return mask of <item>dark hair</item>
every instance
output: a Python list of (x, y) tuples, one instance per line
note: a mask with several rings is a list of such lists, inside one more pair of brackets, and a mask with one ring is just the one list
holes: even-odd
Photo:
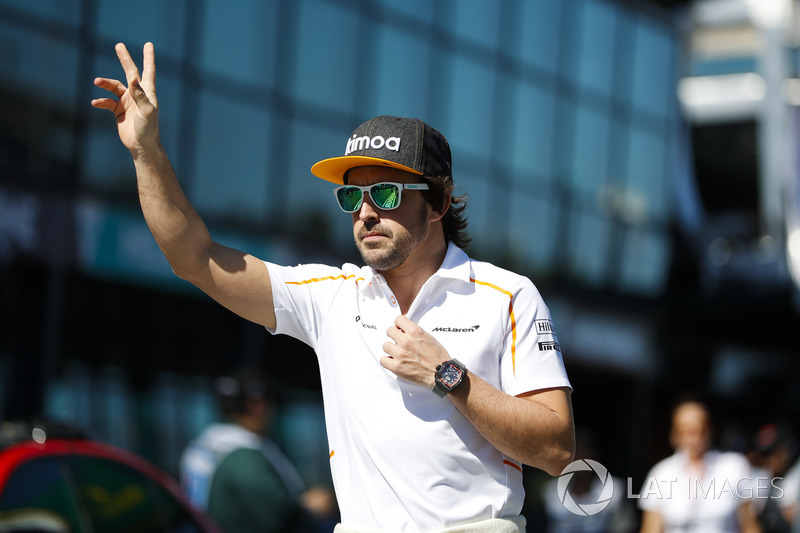
[(442, 223), (445, 239), (462, 249), (466, 248), (472, 240), (467, 231), (467, 220), (464, 212), (467, 205), (467, 194), (453, 196), (454, 186), (451, 176), (424, 176), (431, 186), (429, 191), (422, 191), (423, 196), (430, 205), (437, 211), (441, 210), (447, 197), (451, 196), (451, 204), (442, 219)]
[(227, 417), (244, 414), (248, 411), (247, 405), (250, 400), (259, 399), (267, 401), (275, 401), (275, 391), (269, 380), (264, 378), (257, 372), (250, 368), (217, 378), (214, 383), (214, 387), (220, 410), (223, 416)]

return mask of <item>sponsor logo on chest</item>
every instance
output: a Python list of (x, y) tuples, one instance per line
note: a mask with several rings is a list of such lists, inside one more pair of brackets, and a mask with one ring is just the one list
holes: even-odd
[(367, 329), (376, 330), (378, 329), (376, 325), (367, 323), (362, 321), (360, 315), (355, 316), (355, 321), (360, 324), (362, 328)]
[(480, 325), (473, 325), (475, 326), (461, 328), (457, 327), (447, 327), (439, 326), (435, 327), (430, 331), (435, 332), (458, 333), (473, 333), (479, 329)]

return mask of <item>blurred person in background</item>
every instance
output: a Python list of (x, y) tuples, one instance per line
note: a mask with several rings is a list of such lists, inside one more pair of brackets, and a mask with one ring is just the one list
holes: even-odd
[(787, 423), (767, 423), (759, 428), (753, 437), (752, 449), (747, 456), (756, 471), (756, 478), (759, 482), (757, 497), (754, 501), (755, 512), (763, 533), (789, 533), (798, 511), (798, 486), (797, 470), (789, 471), (796, 456), (796, 442)]
[(669, 441), (675, 453), (659, 462), (651, 469), (640, 492), (638, 501), (642, 514), (641, 533), (760, 533), (752, 502), (755, 490), (753, 470), (744, 455), (734, 452), (724, 452), (712, 449), (712, 421), (707, 406), (698, 399), (681, 399), (672, 411)]
[(233, 375), (218, 378), (215, 382), (215, 392), (224, 422), (210, 424), (187, 446), (180, 460), (180, 476), (181, 484), (192, 503), (209, 514), (225, 533), (321, 533), (332, 530), (336, 522), (335, 500), (331, 488), (316, 487), (306, 490), (302, 480), (289, 458), (268, 438), (277, 407), (277, 396), (273, 388), (254, 371), (243, 370)]
[[(228, 309), (274, 333), (292, 336), (315, 349), (319, 365), (333, 480), (341, 516), (336, 533), (387, 531), (484, 531), (518, 533), (524, 531), (523, 464), (557, 475), (573, 460), (574, 434), (570, 385), (549, 310), (529, 278), (468, 257), (464, 197), (454, 195), (451, 152), (445, 136), (419, 119), (379, 116), (361, 124), (347, 140), (344, 156), (322, 160), (310, 168), (315, 176), (337, 184), (334, 199), (352, 221), (352, 235), (365, 264), (281, 266), (217, 243), (182, 190), (159, 137), (153, 43), (145, 44), (142, 75), (122, 43), (115, 48), (128, 82), (96, 77), (94, 84), (112, 95), (92, 100), (92, 106), (113, 112), (120, 138), (133, 157), (141, 206), (149, 227), (177, 276), (187, 279)], [(297, 216), (290, 222), (301, 228), (310, 221)]]

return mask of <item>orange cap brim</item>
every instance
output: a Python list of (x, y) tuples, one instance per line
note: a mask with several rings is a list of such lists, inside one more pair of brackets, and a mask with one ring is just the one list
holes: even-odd
[(346, 172), (351, 169), (356, 167), (371, 166), (382, 166), (394, 168), (402, 170), (418, 175), (424, 174), (412, 168), (395, 162), (383, 159), (365, 156), (342, 156), (322, 160), (318, 162), (311, 167), (311, 173), (320, 178), (340, 185), (344, 184), (343, 178)]

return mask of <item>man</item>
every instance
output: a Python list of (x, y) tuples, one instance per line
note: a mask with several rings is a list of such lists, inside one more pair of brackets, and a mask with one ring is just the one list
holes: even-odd
[(643, 512), (641, 533), (760, 533), (752, 506), (752, 499), (757, 488), (752, 484), (753, 473), (747, 460), (743, 455), (733, 452), (721, 452), (711, 449), (711, 420), (705, 403), (690, 399), (680, 401), (672, 411), (672, 422), (669, 437), (675, 453), (655, 465), (648, 474), (638, 501)]
[(146, 43), (142, 76), (122, 43), (116, 49), (128, 83), (97, 77), (94, 84), (117, 97), (94, 99), (92, 105), (115, 113), (120, 139), (134, 157), (143, 216), (177, 276), (189, 280), (230, 310), (275, 332), (289, 334), (314, 347), (319, 359), (333, 478), (342, 519), (337, 531), (524, 531), (522, 465), (527, 464), (556, 476), (572, 460), (574, 441), (570, 388), (548, 310), (529, 279), (469, 258), (456, 244), (465, 244), (463, 206), (452, 194), (450, 150), (442, 134), (418, 120), (380, 116), (360, 126), (347, 143), (346, 156), (322, 161), (311, 170), (318, 176), (341, 185), (335, 194), (341, 208), (352, 215), (354, 240), (367, 266), (344, 265), (340, 268), (317, 265), (282, 267), (214, 242), (180, 187), (159, 140), (154, 48)]
[(215, 392), (224, 421), (210, 424), (188, 445), (181, 458), (180, 467), (181, 484), (191, 502), (197, 507), (205, 510), (226, 533), (283, 533), (316, 531), (335, 515), (335, 504), (329, 490), (320, 486), (306, 489), (300, 476), (286, 456), (268, 437), (277, 407), (277, 396), (272, 385), (261, 379), (257, 372), (246, 369), (215, 380)]

